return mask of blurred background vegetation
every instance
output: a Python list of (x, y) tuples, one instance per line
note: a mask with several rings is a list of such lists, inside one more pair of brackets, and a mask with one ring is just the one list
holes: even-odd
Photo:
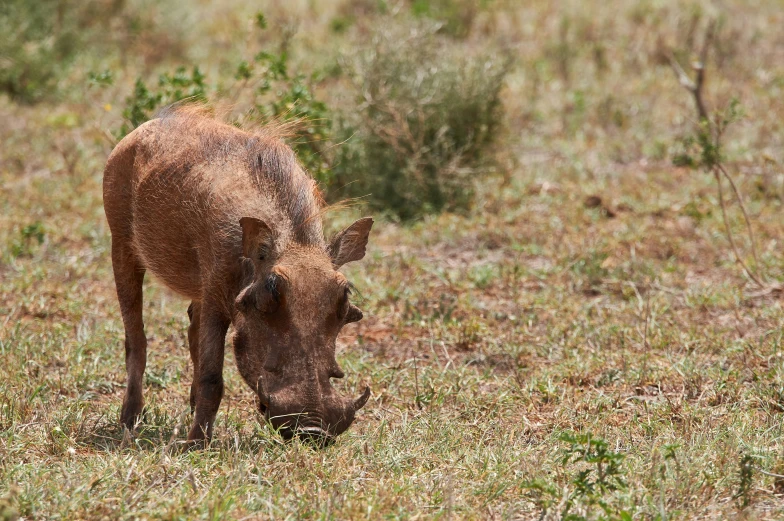
[[(0, 88), (15, 105), (43, 104), (65, 106), (96, 102), (107, 111), (96, 125), (116, 141), (170, 103), (185, 100), (230, 104), (233, 123), (263, 123), (273, 118), (300, 120), (298, 133), (291, 141), (304, 165), (321, 184), (331, 203), (350, 196), (394, 219), (408, 220), (444, 210), (462, 211), (471, 208), (475, 180), (494, 170), (493, 148), (503, 129), (501, 91), (513, 62), (512, 51), (500, 45), (467, 45), (472, 19), (478, 8), (471, 2), (443, 1), (392, 4), (383, 0), (337, 3), (322, 10), (305, 2), (295, 10), (227, 2), (215, 3), (216, 16), (204, 18), (207, 5), (187, 7), (164, 3), (127, 0), (43, 1), (10, 0), (1, 7)], [(331, 17), (315, 33), (313, 14)], [(91, 112), (76, 111), (69, 115), (79, 119)]]
[[(694, 53), (705, 24), (715, 19), (718, 29), (711, 50), (712, 93), (721, 107), (740, 95), (750, 121), (727, 153), (747, 161), (762, 154), (780, 161), (772, 139), (782, 119), (758, 118), (759, 90), (772, 97), (783, 88), (781, 71), (767, 67), (778, 43), (769, 39), (763, 10), (754, 21), (733, 16), (733, 6), (720, 9), (708, 3), (630, 2), (618, 9), (619, 18), (596, 12), (616, 7), (574, 4), (555, 7), (539, 1), (523, 5), (511, 0), (421, 0), (293, 1), (282, 7), (272, 2), (204, 1), (185, 4), (142, 0), (6, 0), (0, 7), (0, 90), (15, 109), (47, 114), (45, 129), (57, 133), (64, 155), (91, 153), (89, 141), (97, 140), (99, 157), (126, 133), (154, 115), (164, 105), (186, 98), (230, 105), (232, 122), (264, 122), (273, 117), (303, 121), (292, 142), (302, 161), (321, 184), (331, 203), (349, 197), (392, 219), (407, 221), (443, 211), (467, 212), (476, 206), (477, 187), (505, 183), (523, 155), (543, 150), (567, 158), (578, 172), (597, 173), (599, 155), (618, 165), (641, 160), (668, 161), (677, 155), (693, 119), (682, 107), (688, 102), (667, 70), (669, 53), (687, 62)], [(759, 191), (781, 197), (781, 181), (761, 176)], [(737, 83), (756, 74), (760, 81)]]

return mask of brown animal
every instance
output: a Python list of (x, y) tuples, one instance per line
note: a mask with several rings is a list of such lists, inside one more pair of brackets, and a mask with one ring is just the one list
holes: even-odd
[(142, 282), (147, 269), (176, 292), (190, 299), (188, 340), (195, 373), (190, 398), (194, 419), (188, 441), (210, 440), (224, 387), (222, 375), (225, 337), (230, 324), (236, 328), (233, 341), (237, 366), (244, 380), (258, 394), (260, 411), (287, 439), (295, 435), (324, 443), (346, 430), (371, 395), (368, 387), (358, 399), (343, 399), (333, 388), (329, 379), (344, 376), (335, 358), (335, 340), (343, 325), (362, 319), (362, 312), (349, 302), (351, 284), (337, 269), (343, 264), (363, 258), (373, 220), (360, 218), (326, 245), (323, 235), (321, 217), (323, 202), (313, 179), (306, 174), (275, 128), (269, 127), (251, 133), (207, 117), (201, 109), (182, 107), (166, 109), (159, 117), (140, 126), (118, 144), (108, 159), (104, 175), (104, 206), (112, 237), (112, 260), (118, 298), (125, 330), (127, 385), (120, 421), (132, 431), (142, 411), (142, 381), (146, 363), (146, 340), (142, 315)]

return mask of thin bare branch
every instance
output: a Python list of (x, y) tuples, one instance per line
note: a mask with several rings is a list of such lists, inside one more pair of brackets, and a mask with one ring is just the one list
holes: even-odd
[(730, 225), (728, 218), (724, 199), (721, 173), (717, 168), (713, 168), (713, 172), (718, 186), (718, 191), (719, 199), (723, 220), (730, 245), (736, 259), (748, 277), (761, 287), (765, 286), (754, 273), (749, 268), (743, 260), (738, 251)]
[(693, 81), (680, 65), (672, 52), (669, 53), (668, 58), (671, 66), (680, 84), (692, 94), (701, 124), (705, 122), (709, 121), (709, 113), (704, 102), (703, 94), (703, 90), (705, 79), (705, 65), (713, 38), (715, 31), (715, 21), (711, 21), (706, 29), (706, 33), (702, 48), (699, 57), (699, 61), (692, 62), (692, 67), (696, 74), (696, 79)]
[(696, 84), (692, 81), (688, 75), (680, 65), (674, 55), (670, 52), (668, 55), (668, 59), (671, 66), (680, 84), (685, 88), (691, 92), (693, 92), (697, 89)]
[(752, 253), (755, 263), (756, 270), (759, 270), (760, 266), (759, 258), (757, 252), (756, 243), (752, 228), (750, 219), (738, 189), (735, 183), (722, 164), (718, 163), (716, 166), (728, 181), (733, 191), (735, 197), (743, 214), (746, 226), (749, 236)]
[(700, 60), (702, 64), (706, 63), (708, 55), (709, 50), (712, 43), (715, 35), (716, 25), (716, 20), (712, 19), (709, 23), (706, 29), (705, 37), (703, 42), (703, 46), (700, 53)]
[(695, 89), (693, 93), (701, 124), (709, 119), (709, 117), (707, 109), (704, 102), (703, 93), (705, 78), (705, 64), (707, 63), (708, 53), (712, 42), (715, 29), (715, 20), (712, 20), (707, 27), (702, 49), (700, 53), (699, 61), (692, 64), (692, 68), (694, 69), (696, 74)]

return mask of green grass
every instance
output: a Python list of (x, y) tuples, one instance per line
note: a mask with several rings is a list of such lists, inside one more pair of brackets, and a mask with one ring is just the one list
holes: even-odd
[[(101, 173), (126, 95), (144, 66), (109, 55), (99, 67), (118, 69), (114, 87), (78, 90), (93, 56), (76, 62), (69, 97), (55, 105), (22, 105), (0, 97), (0, 233), (0, 518), (51, 519), (560, 519), (568, 497), (572, 514), (590, 519), (694, 519), (781, 519), (784, 515), (784, 479), (762, 473), (784, 474), (784, 313), (780, 292), (756, 298), (729, 250), (711, 176), (671, 166), (669, 150), (690, 127), (693, 107), (667, 68), (655, 64), (656, 31), (676, 41), (688, 27), (688, 11), (677, 3), (581, 6), (561, 11), (545, 2), (482, 4), (470, 30), (453, 45), (483, 46), (495, 35), (515, 44), (519, 58), (505, 89), (504, 137), (497, 151), (498, 175), (478, 188), (476, 206), (469, 214), (431, 216), (407, 226), (382, 221), (374, 228), (367, 257), (345, 271), (364, 297), (365, 320), (347, 327), (339, 340), (338, 359), (347, 376), (336, 384), (342, 392), (357, 394), (366, 382), (374, 394), (349, 431), (324, 451), (282, 441), (256, 416), (253, 396), (238, 375), (230, 354), (226, 366), (227, 387), (211, 446), (201, 451), (181, 451), (191, 421), (187, 397), (192, 376), (186, 344), (187, 304), (151, 279), (145, 284), (145, 319), (150, 352), (145, 383), (146, 415), (137, 438), (124, 438), (118, 420), (125, 380), (122, 324), (114, 293), (107, 228), (101, 203)], [(777, 57), (783, 15), (773, 2), (752, 10), (739, 2), (726, 6), (721, 65), (709, 69), (709, 100), (713, 105), (738, 95), (748, 115), (724, 137), (731, 167), (751, 214), (763, 268), (771, 281), (784, 282), (782, 198), (782, 63)], [(266, 12), (272, 31), (284, 15), (300, 20), (301, 61), (316, 60), (363, 41), (363, 28), (373, 17), (336, 0), (312, 10), (296, 5)], [(208, 43), (239, 40), (230, 17), (252, 16), (229, 0), (204, 5), (204, 14), (183, 22), (202, 29), (185, 48), (219, 72), (222, 57)], [(596, 476), (597, 464), (578, 458), (568, 436), (589, 434), (604, 440), (624, 485), (588, 493), (579, 489)], [(362, 211), (354, 209), (328, 215), (329, 229), (338, 229)], [(340, 105), (340, 80), (321, 86), (331, 105)], [(335, 37), (330, 21), (339, 16), (357, 20)], [(732, 228), (742, 238), (742, 215), (730, 206)], [(583, 203), (596, 194), (615, 216)]]

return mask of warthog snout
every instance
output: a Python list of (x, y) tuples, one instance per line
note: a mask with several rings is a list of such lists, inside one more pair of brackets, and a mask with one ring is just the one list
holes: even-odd
[(349, 428), (354, 420), (356, 412), (364, 406), (370, 397), (370, 388), (366, 387), (362, 395), (355, 399), (342, 399), (333, 391), (331, 398), (321, 400), (323, 404), (315, 404), (311, 411), (303, 410), (299, 404), (302, 397), (311, 393), (305, 392), (294, 395), (287, 393), (281, 393), (283, 397), (268, 396), (266, 401), (260, 400), (259, 404), (261, 412), (272, 427), (286, 440), (290, 440), (295, 437), (321, 447), (329, 445), (340, 434)]
[(295, 429), (285, 428), (280, 431), (285, 439), (290, 439), (296, 435), (301, 441), (306, 442), (318, 447), (324, 447), (330, 445), (334, 440), (336, 436), (348, 428), (353, 421), (355, 413), (365, 405), (370, 396), (370, 388), (366, 387), (364, 392), (360, 397), (355, 400), (351, 400), (346, 404), (345, 417), (350, 419), (345, 425), (338, 425), (343, 429), (338, 432), (330, 432), (329, 428), (325, 429), (318, 425), (305, 423), (296, 427)]

